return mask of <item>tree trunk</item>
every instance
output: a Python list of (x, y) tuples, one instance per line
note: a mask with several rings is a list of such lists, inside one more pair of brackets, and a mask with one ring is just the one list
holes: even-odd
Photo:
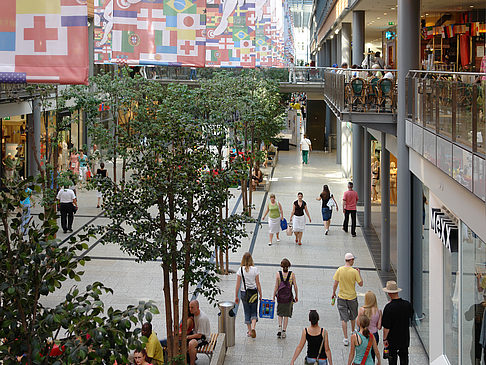
[[(178, 281), (177, 262), (178, 253), (177, 242), (177, 233), (172, 227), (170, 236), (171, 242), (169, 243), (171, 260), (172, 288), (172, 297), (173, 319), (173, 334), (174, 338), (173, 347), (173, 351), (176, 356), (181, 354), (180, 351), (178, 331), (179, 319), (179, 298), (178, 291), (179, 285)], [(176, 211), (173, 192), (168, 194), (169, 204), (169, 217), (172, 224), (176, 218)]]
[[(170, 281), (170, 271), (169, 266), (166, 260), (163, 260), (162, 266), (163, 272), (164, 286), (163, 286), (165, 305), (166, 320), (167, 340), (167, 354), (169, 359), (174, 357), (173, 349), (173, 345), (174, 339), (172, 328), (172, 315), (171, 304)], [(160, 218), (160, 228), (161, 232), (165, 232), (166, 228), (165, 211), (165, 204), (161, 195), (158, 199), (159, 212)], [(167, 246), (162, 254), (163, 258), (167, 256), (167, 250), (168, 252)]]
[[(225, 250), (225, 260), (226, 258), (225, 274), (228, 275), (229, 273), (229, 249), (228, 244), (226, 241)], [(226, 214), (226, 220), (228, 217), (229, 212), (228, 201), (228, 197), (226, 197), (226, 202), (225, 206)]]
[(255, 156), (254, 151), (254, 145), (253, 141), (254, 137), (254, 126), (252, 123), (251, 130), (251, 142), (250, 140), (251, 145), (251, 149), (250, 168), (250, 172), (249, 179), (250, 183), (249, 196), (248, 215), (251, 216), (251, 210), (253, 194), (253, 183), (252, 174)]
[[(186, 339), (187, 333), (188, 304), (189, 286), (189, 281), (184, 274), (183, 284), (183, 305), (182, 312), (183, 316), (182, 321), (182, 329), (181, 344), (182, 342), (181, 354), (187, 354), (187, 343)], [(192, 215), (192, 211), (193, 210), (189, 209), (186, 216), (186, 227), (184, 247), (185, 252), (184, 267), (184, 273), (188, 273), (190, 269), (191, 255), (191, 243)], [(188, 204), (192, 208), (193, 200), (192, 196), (188, 203)]]

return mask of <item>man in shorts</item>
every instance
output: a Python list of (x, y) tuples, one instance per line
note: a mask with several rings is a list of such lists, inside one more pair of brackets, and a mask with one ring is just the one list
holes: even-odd
[(346, 347), (349, 343), (347, 332), (347, 322), (351, 320), (351, 329), (354, 333), (356, 318), (358, 314), (358, 305), (357, 294), (355, 288), (355, 283), (362, 287), (363, 285), (363, 281), (360, 274), (360, 270), (352, 267), (354, 263), (355, 258), (352, 253), (346, 253), (345, 258), (345, 265), (338, 268), (333, 278), (334, 280), (332, 299), (336, 298), (336, 291), (339, 284), (339, 291), (338, 295), (337, 306), (342, 324), (342, 328), (344, 336), (343, 342)]
[(194, 315), (194, 334), (187, 336), (189, 342), (188, 347), (189, 356), (191, 365), (195, 364), (197, 352), (197, 348), (203, 346), (207, 344), (210, 337), (210, 322), (208, 316), (203, 312), (199, 308), (199, 303), (196, 299), (190, 302), (189, 307), (190, 312)]

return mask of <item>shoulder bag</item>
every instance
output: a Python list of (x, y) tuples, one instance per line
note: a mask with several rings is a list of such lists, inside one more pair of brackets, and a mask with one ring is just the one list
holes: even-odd
[(321, 353), (325, 340), (325, 336), (326, 332), (324, 328), (321, 328), (321, 333), (322, 339), (317, 356), (317, 358), (311, 358), (305, 357), (305, 365), (314, 364), (319, 364), (319, 357)]
[(370, 351), (374, 340), (374, 336), (371, 332), (369, 335), (370, 336), (368, 339), (368, 344), (364, 355), (360, 363), (359, 364), (355, 363), (353, 364), (358, 365), (365, 365)]
[(242, 299), (247, 302), (247, 303), (252, 304), (258, 301), (258, 290), (256, 289), (248, 289), (246, 288), (246, 284), (243, 272), (244, 270), (243, 266), (240, 267), (241, 271), (241, 275), (242, 277), (245, 290), (245, 297), (243, 298)]

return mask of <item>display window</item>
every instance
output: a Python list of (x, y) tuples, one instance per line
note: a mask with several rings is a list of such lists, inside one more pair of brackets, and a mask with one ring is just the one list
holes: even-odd
[[(371, 196), (372, 204), (381, 204), (381, 188), (380, 183), (382, 175), (381, 166), (381, 144), (377, 140), (373, 139), (371, 143)], [(390, 177), (390, 205), (397, 205), (397, 159), (394, 155), (390, 153), (390, 167), (389, 171)]]
[(462, 346), (462, 364), (467, 365), (473, 365), (480, 364), (482, 359), (486, 364), (486, 324), (484, 316), (486, 304), (486, 245), (466, 224), (462, 223), (462, 240), (461, 244), (462, 260), (462, 307), (461, 311), (462, 317), (462, 332), (461, 336)]
[(21, 178), (26, 176), (26, 160), (25, 156), (26, 148), (26, 119), (24, 114), (20, 116), (15, 116), (4, 118), (0, 118), (1, 132), (1, 175), (4, 177), (13, 177), (14, 171), (7, 167), (7, 160), (9, 159), (20, 162), (21, 166), (20, 173)]

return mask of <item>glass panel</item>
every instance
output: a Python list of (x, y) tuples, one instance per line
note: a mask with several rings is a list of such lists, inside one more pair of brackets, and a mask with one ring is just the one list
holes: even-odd
[(456, 145), (453, 145), (453, 178), (466, 188), (472, 191), (472, 153), (471, 153)]
[(435, 94), (436, 96), (435, 89), (436, 85), (434, 80), (424, 80), (424, 97), (425, 99), (424, 114), (425, 126), (435, 131), (436, 129), (436, 99)]
[(461, 82), (457, 82), (457, 87), (456, 122), (456, 141), (469, 147), (472, 147), (472, 102), (473, 86), (470, 84)]
[(436, 135), (431, 133), (426, 130), (424, 130), (424, 151), (423, 156), (428, 160), (435, 165), (436, 165)]
[(437, 96), (439, 100), (439, 133), (447, 137), (452, 138), (452, 86), (453, 84), (449, 81), (436, 81), (437, 89)]
[(462, 316), (462, 365), (475, 365), (481, 363), (481, 358), (482, 348), (480, 340), (484, 318), (484, 311), (486, 303), (485, 297), (486, 291), (486, 244), (462, 222), (462, 240), (461, 244), (462, 256), (462, 306), (461, 310)]
[(439, 157), (437, 161), (437, 165), (439, 168), (450, 176), (452, 176), (452, 143), (442, 138), (438, 137), (437, 140), (437, 153)]
[(486, 200), (486, 186), (485, 169), (486, 161), (480, 157), (475, 155), (473, 158), (474, 169), (474, 181), (473, 190), (475, 194), (483, 200)]
[(417, 245), (420, 250), (419, 254), (422, 259), (420, 264), (418, 266), (414, 261), (414, 270), (420, 270), (422, 279), (419, 284), (414, 282), (414, 285), (421, 285), (421, 294), (417, 300), (414, 296), (414, 309), (416, 316), (415, 326), (427, 353), (429, 352), (429, 236), (428, 231), (430, 226), (429, 221), (429, 208), (428, 204), (429, 196), (429, 189), (423, 184), (422, 217), (422, 244)]
[(423, 128), (417, 125), (413, 125), (413, 140), (412, 138), (413, 149), (417, 152), (422, 155), (423, 153), (423, 136), (424, 132)]
[(486, 98), (485, 100), (486, 92), (485, 94), (486, 88), (486, 81), (482, 81), (482, 85), (478, 87), (477, 110), (478, 108), (477, 137), (477, 150), (482, 153), (486, 155), (486, 122), (485, 109)]
[(446, 329), (444, 332), (444, 343), (445, 353), (451, 365), (459, 365), (458, 352), (459, 340), (458, 336), (459, 293), (458, 256), (458, 252), (450, 252), (444, 245), (444, 281), (443, 285), (444, 313), (444, 328)]
[(413, 124), (408, 120), (406, 120), (406, 142), (407, 146), (412, 147), (412, 138)]

